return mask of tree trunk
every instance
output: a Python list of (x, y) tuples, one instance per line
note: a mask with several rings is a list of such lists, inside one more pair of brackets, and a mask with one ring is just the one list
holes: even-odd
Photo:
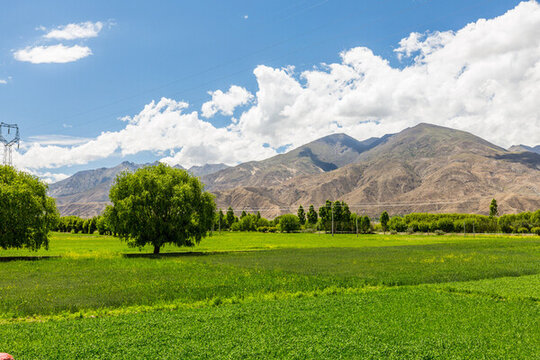
[(158, 255), (160, 251), (160, 246), (156, 245), (154, 245), (154, 249), (153, 253), (154, 255)]

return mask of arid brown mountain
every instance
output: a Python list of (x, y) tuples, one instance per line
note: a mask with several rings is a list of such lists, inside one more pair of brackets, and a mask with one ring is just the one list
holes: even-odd
[[(78, 172), (72, 176), (49, 186), (49, 195), (56, 199), (58, 209), (62, 215), (76, 215), (84, 217), (91, 217), (100, 214), (109, 202), (109, 191), (117, 174), (123, 171), (134, 171), (148, 164), (137, 164), (125, 161), (115, 167), (109, 168), (103, 168)], [(229, 167), (224, 164), (207, 164), (202, 166), (193, 166), (187, 170), (195, 176), (203, 176)], [(185, 169), (181, 166), (177, 165), (174, 167)]]
[[(353, 211), (375, 215), (386, 209), (390, 214), (401, 214), (414, 211), (487, 213), (491, 199), (497, 198), (501, 213), (540, 209), (540, 155), (533, 152), (515, 152), (506, 150), (469, 133), (428, 124), (421, 124), (393, 135), (358, 141), (344, 134), (330, 135), (286, 153), (261, 161), (250, 162), (202, 176), (202, 179), (216, 196), (218, 206), (224, 209), (231, 205), (234, 209), (260, 210), (264, 216), (271, 217), (287, 212), (295, 212), (298, 206), (321, 205), (327, 200), (345, 200)], [(116, 173), (122, 170), (134, 170), (142, 165), (123, 163), (116, 168), (95, 170), (79, 173), (61, 182), (51, 185), (50, 194), (56, 198), (62, 214), (74, 214), (87, 217), (99, 213), (108, 202), (108, 190)]]
[(521, 144), (519, 145), (515, 145), (511, 146), (508, 150), (512, 152), (522, 152), (526, 151), (533, 152), (539, 154), (540, 154), (540, 145), (537, 145), (533, 147)]
[(328, 172), (358, 161), (362, 153), (386, 141), (391, 135), (380, 138), (371, 138), (364, 141), (359, 141), (345, 134), (333, 134), (314, 141), (286, 153), (275, 156), (265, 160), (248, 162), (210, 174), (201, 178), (209, 190), (228, 189), (240, 186), (248, 186), (253, 187), (262, 186), (266, 187), (278, 185), (298, 176), (305, 175), (314, 175)]
[(391, 137), (385, 142), (361, 154), (356, 162), (333, 171), (309, 176), (301, 176), (276, 186), (254, 186), (216, 191), (218, 205), (223, 208), (230, 206), (237, 209), (245, 208), (260, 209), (265, 216), (274, 216), (287, 211), (293, 211), (300, 204), (305, 207), (311, 204), (319, 206), (326, 200), (345, 200), (354, 211), (376, 215), (385, 210), (395, 214), (417, 211), (487, 213), (491, 199), (496, 198), (499, 202), (501, 211), (506, 213), (540, 208), (540, 155), (529, 153), (513, 153), (466, 132), (427, 124), (420, 124)]
[(200, 166), (193, 166), (188, 169), (188, 172), (195, 176), (200, 177), (207, 175), (212, 174), (218, 171), (229, 168), (229, 166), (225, 164), (221, 163), (219, 164), (207, 164)]
[(84, 217), (90, 217), (101, 213), (109, 201), (108, 196), (110, 188), (117, 174), (123, 171), (134, 171), (143, 166), (142, 165), (126, 161), (112, 168), (103, 168), (78, 172), (72, 176), (49, 186), (49, 195), (56, 199), (58, 209), (62, 215), (76, 215)]

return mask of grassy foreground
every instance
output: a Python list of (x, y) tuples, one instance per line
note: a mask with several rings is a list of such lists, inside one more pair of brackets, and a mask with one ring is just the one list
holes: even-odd
[[(468, 236), (351, 235), (283, 234), (227, 234), (202, 240), (201, 246), (191, 249), (166, 248), (166, 252), (184, 252), (161, 257), (125, 257), (140, 252), (113, 238), (90, 235), (55, 234), (48, 253), (59, 257), (45, 260), (0, 262), (0, 352), (7, 351), (18, 359), (225, 358), (416, 358), (420, 359), (497, 358), (533, 359), (540, 351), (540, 314), (538, 304), (540, 297), (540, 237)], [(45, 252), (5, 251), (0, 256), (43, 256)]]

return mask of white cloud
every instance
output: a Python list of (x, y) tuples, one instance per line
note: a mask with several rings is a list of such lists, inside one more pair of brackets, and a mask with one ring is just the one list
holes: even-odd
[[(77, 24), (73, 23), (67, 25), (56, 27), (58, 28), (48, 31), (44, 36), (44, 38), (52, 39), (67, 40), (81, 39), (88, 38), (97, 37), (103, 26), (103, 22), (92, 22), (89, 21)], [(45, 30), (41, 26), (40, 29)]]
[(236, 107), (249, 103), (253, 98), (252, 94), (244, 88), (234, 85), (225, 93), (220, 90), (208, 93), (213, 97), (211, 101), (206, 102), (202, 105), (201, 112), (204, 117), (209, 118), (219, 112), (224, 115), (232, 116)]
[(248, 15), (244, 15), (243, 17), (244, 19), (248, 19)]
[(5, 79), (0, 79), (0, 84), (7, 84), (8, 81)]
[(85, 46), (73, 45), (75, 46), (66, 46), (62, 44), (57, 45), (28, 47), (14, 52), (14, 58), (19, 61), (28, 62), (35, 64), (48, 63), (66, 63), (76, 61), (93, 54), (92, 53), (91, 49)]
[[(240, 161), (257, 160), (276, 154), (275, 148), (288, 144), (295, 147), (333, 132), (344, 132), (359, 139), (391, 133), (425, 122), (466, 130), (502, 146), (521, 143), (535, 145), (540, 143), (540, 85), (540, 6), (536, 1), (523, 2), (502, 16), (488, 20), (481, 19), (457, 31), (410, 35), (400, 42), (396, 50), (398, 56), (411, 59), (409, 64), (398, 69), (366, 47), (353, 48), (341, 54), (341, 61), (297, 74), (293, 68), (278, 69), (262, 65), (255, 68), (254, 73), (258, 86), (252, 105), (226, 127), (219, 128), (200, 118), (197, 112), (186, 112), (188, 104), (165, 98), (147, 105), (139, 114), (127, 118), (125, 128), (117, 132), (105, 132), (87, 143), (71, 146), (33, 145), (23, 154), (16, 154), (15, 163), (28, 168), (48, 168), (84, 163), (116, 154), (128, 155), (143, 151), (153, 151), (163, 156), (163, 161), (188, 167), (209, 162), (233, 164)], [(229, 95), (238, 92), (231, 87), (227, 92), (212, 92), (212, 100), (202, 111), (204, 117), (219, 112), (231, 114), (245, 97)]]
[(63, 173), (59, 173), (43, 172), (44, 173), (36, 172), (30, 172), (34, 175), (37, 176), (43, 181), (48, 184), (51, 184), (65, 179), (69, 177), (69, 175)]
[(36, 143), (40, 145), (59, 145), (66, 146), (77, 145), (84, 144), (92, 139), (87, 138), (71, 136), (61, 135), (39, 135), (37, 136), (32, 136), (28, 137), (28, 142), (30, 145)]

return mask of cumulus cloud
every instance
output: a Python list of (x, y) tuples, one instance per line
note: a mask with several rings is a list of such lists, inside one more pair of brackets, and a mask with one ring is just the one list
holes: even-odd
[(244, 111), (226, 127), (217, 127), (201, 118), (197, 111), (187, 112), (188, 104), (165, 98), (147, 105), (139, 114), (127, 118), (125, 128), (117, 132), (104, 132), (95, 139), (80, 145), (68, 146), (32, 144), (24, 154), (17, 154), (16, 163), (29, 168), (55, 167), (73, 164), (82, 164), (114, 154), (126, 155), (144, 151), (153, 151), (162, 156), (162, 161), (187, 167), (209, 162), (233, 164), (242, 161), (262, 159), (277, 153), (275, 149), (289, 144), (294, 147), (331, 133), (344, 132), (359, 139), (397, 132), (422, 121), (469, 131), (501, 146), (522, 143), (532, 145), (540, 144), (540, 85), (540, 5), (534, 1), (521, 3), (503, 15), (489, 20), (481, 19), (457, 31), (434, 32), (409, 35), (396, 45), (396, 55), (411, 62), (397, 68), (364, 46), (341, 52), (341, 61), (298, 73), (293, 67), (277, 68), (261, 65), (253, 70), (258, 86), (255, 96), (232, 87), (226, 92), (214, 91), (208, 105), (203, 105), (202, 117), (211, 116), (218, 112), (231, 115), (236, 107), (249, 102), (251, 106)]
[(66, 63), (76, 61), (93, 54), (92, 53), (91, 49), (85, 46), (73, 45), (75, 46), (66, 46), (62, 44), (56, 44), (58, 45), (28, 47), (14, 52), (14, 58), (19, 61), (28, 62), (35, 64), (48, 63)]
[(103, 26), (103, 22), (92, 22), (89, 21), (77, 24), (73, 23), (61, 26), (60, 26), (47, 32), (44, 36), (44, 38), (51, 39), (66, 40), (83, 39), (88, 38), (97, 37)]
[(218, 112), (224, 115), (232, 116), (236, 107), (247, 104), (253, 99), (253, 95), (243, 87), (234, 85), (226, 92), (219, 90), (217, 90), (208, 94), (212, 96), (212, 101), (205, 102), (202, 106), (201, 110), (204, 117), (209, 118), (213, 116)]
[(0, 79), (0, 84), (7, 84), (8, 81), (5, 79)]
[(77, 164), (84, 164), (94, 160), (105, 158), (114, 154), (125, 155), (131, 155), (143, 151), (153, 151), (164, 154), (163, 161), (172, 164), (179, 163), (187, 167), (208, 162), (225, 162), (230, 164), (234, 163), (239, 159), (250, 157), (261, 159), (273, 155), (275, 151), (264, 146), (255, 139), (251, 139), (231, 128), (217, 128), (210, 123), (200, 119), (197, 112), (184, 112), (189, 104), (169, 99), (163, 98), (158, 102), (151, 102), (137, 115), (124, 119), (128, 123), (125, 128), (117, 132), (104, 132), (96, 138), (79, 145), (68, 146), (34, 143), (28, 146), (24, 154), (14, 154), (14, 162), (19, 166), (30, 169), (43, 168), (52, 168)]

